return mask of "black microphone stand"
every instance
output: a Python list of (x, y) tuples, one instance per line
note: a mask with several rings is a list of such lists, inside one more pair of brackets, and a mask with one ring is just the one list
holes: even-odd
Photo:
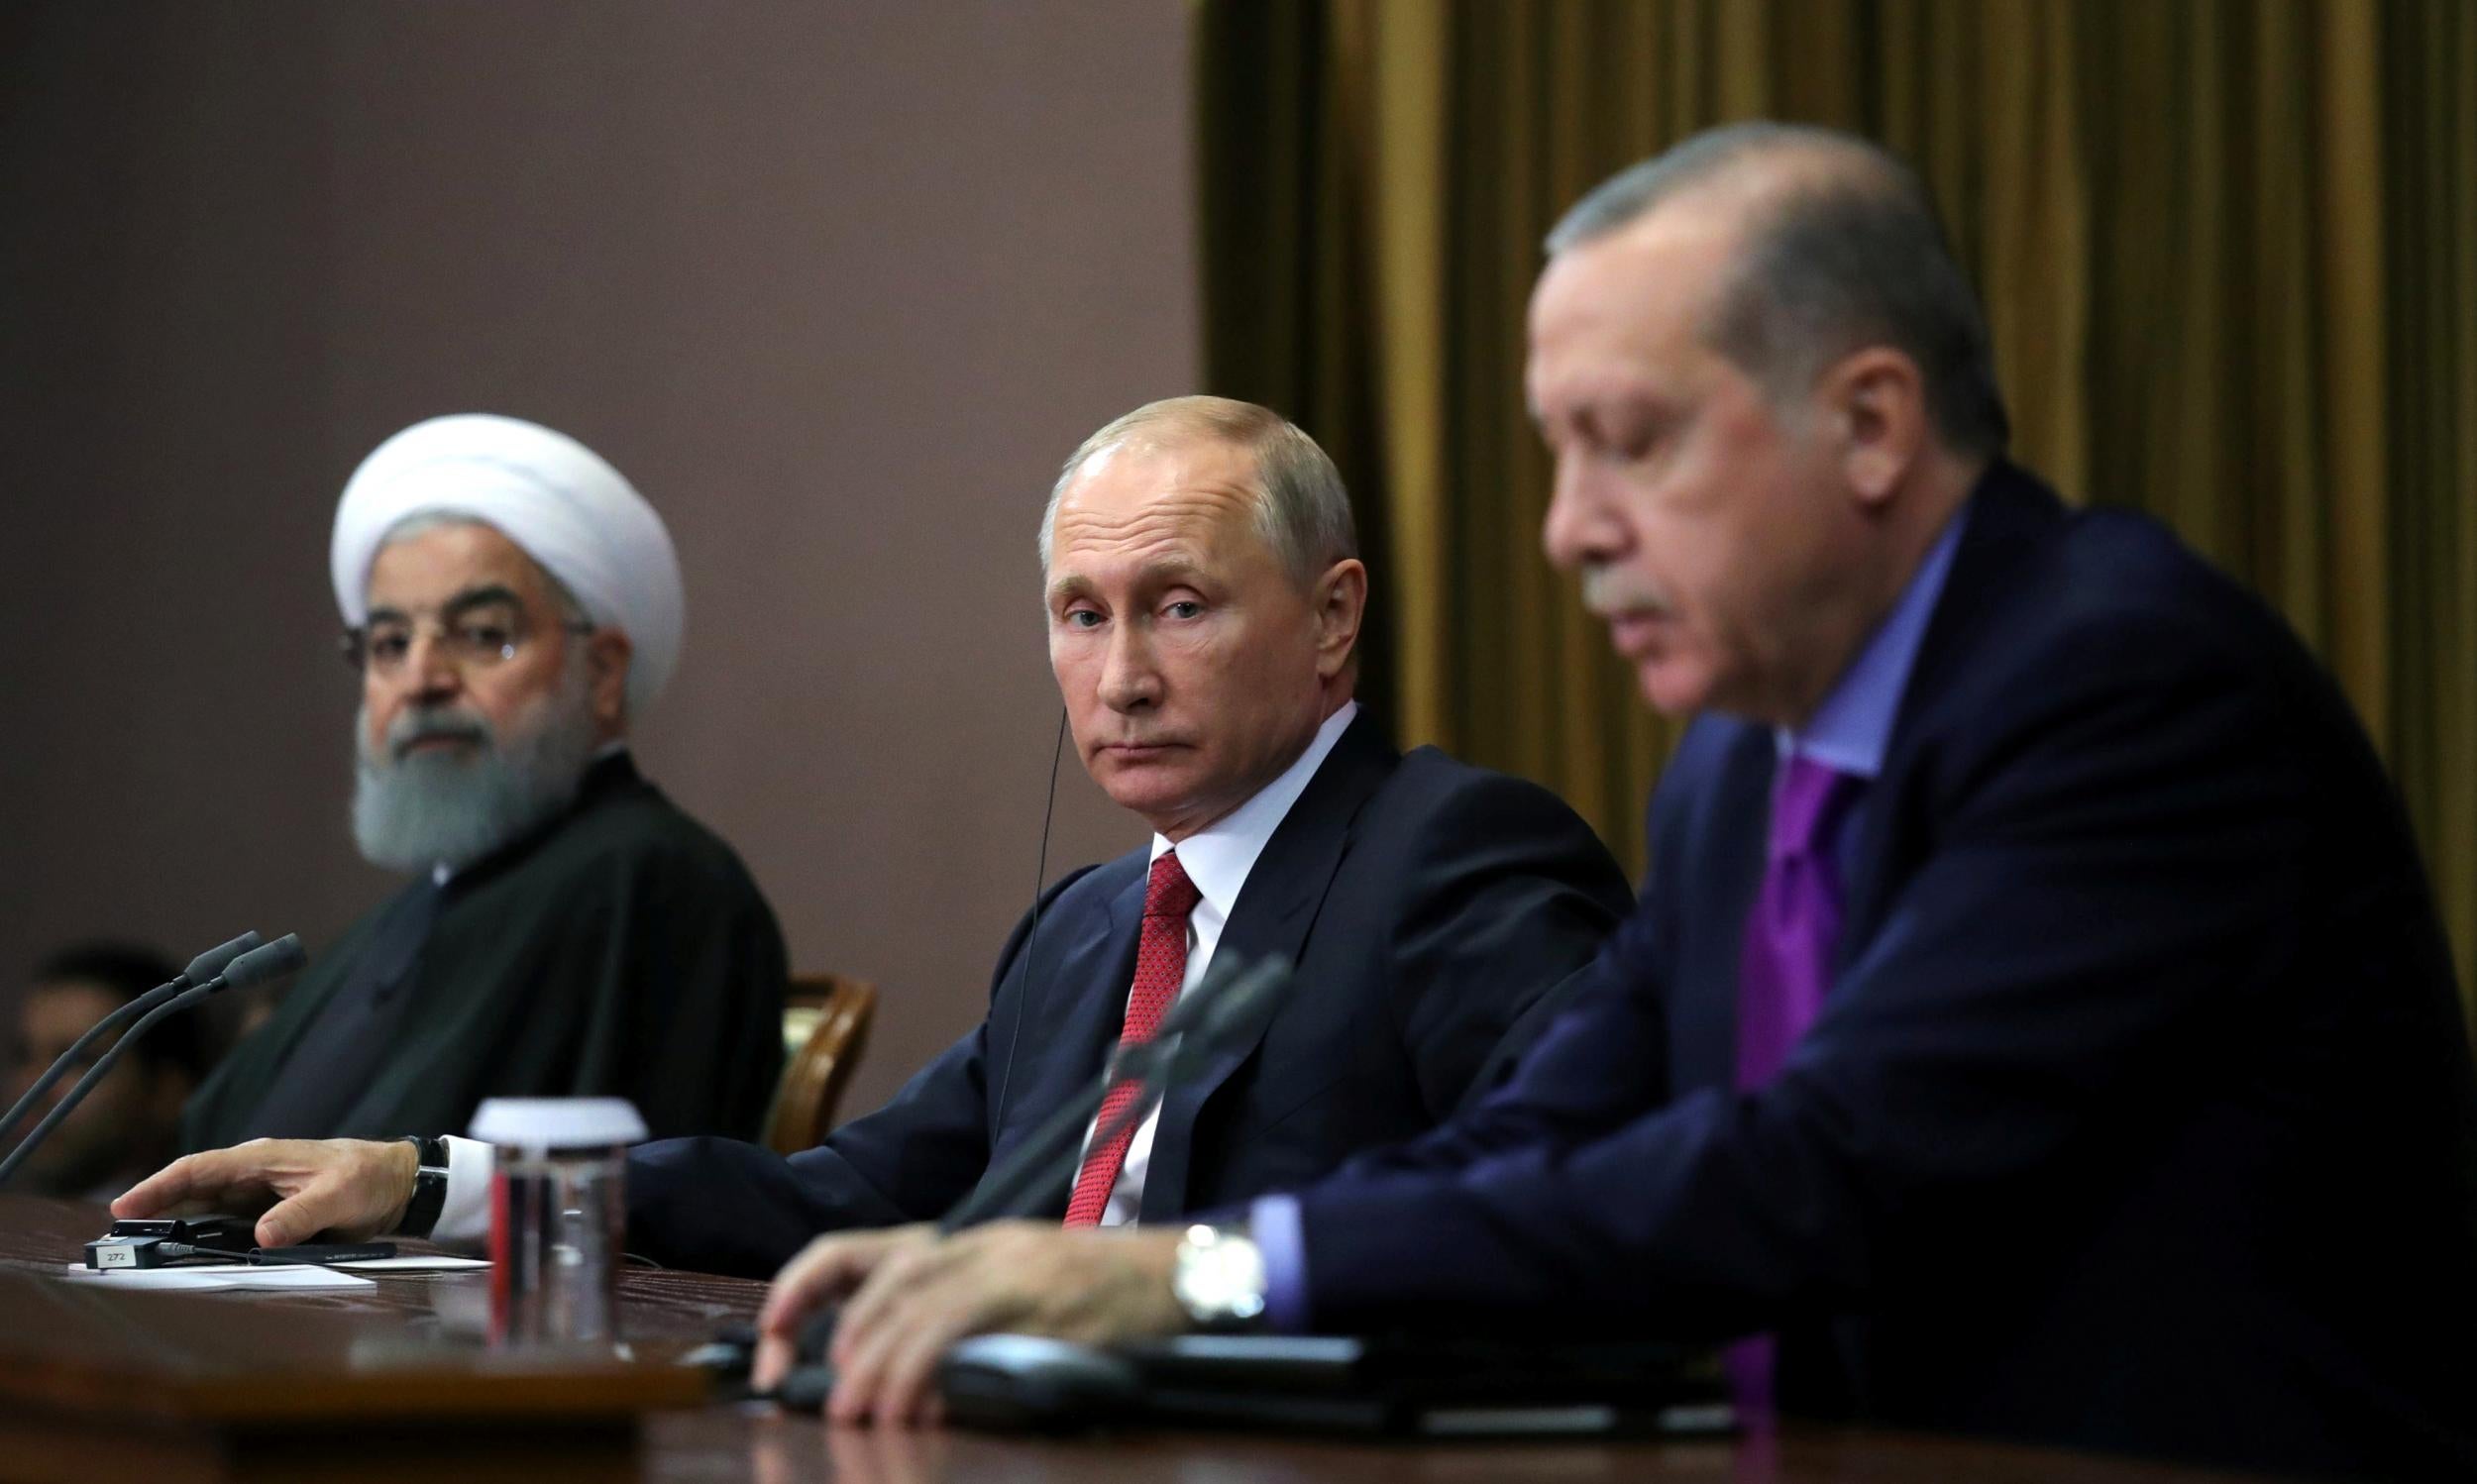
[(236, 957), (227, 969), (207, 982), (181, 991), (150, 1010), (98, 1060), (0, 1165), (0, 1186), (4, 1186), (20, 1165), (76, 1107), (109, 1070), (157, 1021), (222, 990), (247, 987), (297, 969), (306, 959), (296, 935), (290, 934)]
[(1056, 1109), (938, 1222), (943, 1234), (1009, 1216), (1026, 1214), (1045, 1204), (1047, 1192), (1071, 1176), (1084, 1131), (1112, 1091), (1130, 1081), (1138, 1085), (1138, 1095), (1093, 1135), (1093, 1147), (1102, 1147), (1147, 1115), (1175, 1078), (1218, 1050), (1232, 1036), (1251, 1025), (1290, 987), (1291, 968), (1274, 957), (1246, 965), (1217, 959), (1194, 990), (1182, 996), (1148, 1041), (1119, 1047), (1098, 1083)]
[(233, 959), (261, 945), (260, 933), (252, 930), (198, 956), (179, 976), (115, 1008), (80, 1036), (0, 1117), (0, 1138), (6, 1138), (29, 1109), (59, 1080), (82, 1053), (101, 1035), (134, 1017), (149, 1012), (187, 990), (215, 980)]

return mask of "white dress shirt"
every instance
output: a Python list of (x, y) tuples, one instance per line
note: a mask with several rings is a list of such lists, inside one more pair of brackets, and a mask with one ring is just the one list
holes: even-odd
[[(1310, 744), (1288, 769), (1234, 811), (1175, 845), (1183, 869), (1200, 894), (1188, 920), (1188, 956), (1180, 992), (1193, 988), (1207, 971), (1224, 925), (1263, 848), (1360, 708), (1348, 700), (1322, 723)], [(476, 1242), (486, 1235), (493, 1148), (472, 1139), (448, 1136), (448, 1187), (433, 1236), (443, 1242)], [(1100, 1221), (1104, 1226), (1132, 1224), (1138, 1212), (1158, 1116), (1157, 1104), (1135, 1132)], [(1157, 833), (1150, 844), (1153, 861), (1174, 846)], [(1087, 1149), (1094, 1128), (1086, 1129)]]

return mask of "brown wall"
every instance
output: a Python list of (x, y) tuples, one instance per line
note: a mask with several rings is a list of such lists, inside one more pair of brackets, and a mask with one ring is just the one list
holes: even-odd
[[(0, 15), (0, 482), (7, 515), (0, 606), (0, 974), (70, 935), (127, 932), (184, 954), (246, 924), (322, 941), (390, 887), (353, 854), (343, 824), (353, 685), (334, 659), (324, 551), (334, 496), (359, 457), (395, 427), (444, 410), (502, 410), (574, 432), (628, 473), (672, 524), (687, 572), (691, 619), (681, 675), (638, 738), (648, 772), (739, 847), (783, 918), (796, 965), (863, 974), (890, 993), (853, 1106), (869, 1107), (978, 1015), (994, 951), (1028, 896), (1056, 706), (1041, 648), (1033, 529), (1050, 471), (1090, 427), (1196, 380), (1183, 8), (1171, 1), (759, 3), (60, 4)], [(1140, 839), (1067, 761), (1052, 871)]]

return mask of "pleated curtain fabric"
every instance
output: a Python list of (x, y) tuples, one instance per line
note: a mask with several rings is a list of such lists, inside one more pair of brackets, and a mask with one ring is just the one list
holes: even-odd
[(1987, 303), (2019, 457), (2073, 497), (2149, 510), (2278, 606), (2336, 673), (2394, 771), (2426, 850), (2467, 992), (2477, 940), (2477, 7), (2452, 0), (1201, 0), (1196, 32), (1201, 246), (1210, 389), (1274, 405), (1326, 444), (1351, 484), (1375, 573), (1365, 686), (1409, 744), (1430, 741), (1556, 787), (1641, 871), (1641, 811), (1675, 730), (1643, 707), (1600, 632), (1539, 551), (1549, 469), (1522, 409), (1523, 313), (1548, 226), (1597, 179), (1706, 125), (1759, 115), (1854, 128), (1918, 161)]

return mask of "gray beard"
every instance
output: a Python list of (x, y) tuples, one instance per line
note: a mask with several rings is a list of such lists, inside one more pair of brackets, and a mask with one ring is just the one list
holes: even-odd
[[(362, 856), (381, 868), (415, 873), (441, 864), (461, 870), (555, 816), (573, 800), (595, 748), (590, 693), (582, 666), (576, 669), (519, 724), (524, 730), (501, 740), (483, 716), (458, 706), (408, 710), (397, 717), (379, 754), (374, 757), (366, 740), (356, 740), (357, 776), (350, 822)], [(479, 738), (480, 748), (468, 756), (434, 751), (398, 757), (399, 749), (415, 737), (443, 732)], [(366, 713), (357, 720), (356, 739), (368, 738)]]

